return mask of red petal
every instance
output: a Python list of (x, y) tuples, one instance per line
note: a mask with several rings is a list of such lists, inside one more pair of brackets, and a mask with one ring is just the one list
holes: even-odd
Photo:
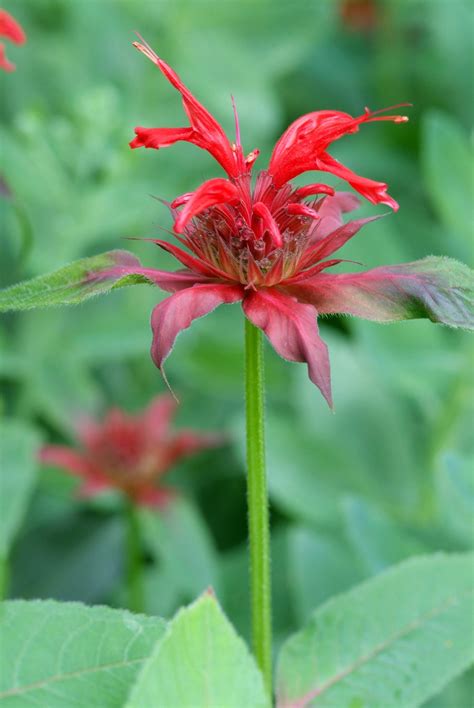
[(298, 303), (295, 298), (274, 290), (249, 291), (243, 302), (243, 307), (245, 314), (252, 323), (264, 331), (275, 349), (283, 358), (296, 362), (306, 362), (308, 366), (309, 377), (321, 391), (330, 406), (332, 406), (329, 359), (326, 345), (319, 336), (315, 310), (312, 306)]
[(151, 486), (143, 487), (133, 492), (133, 499), (138, 505), (153, 508), (163, 508), (176, 497), (176, 492), (173, 490), (165, 488), (158, 488)]
[(194, 320), (207, 314), (223, 303), (234, 303), (243, 298), (243, 288), (238, 286), (215, 284), (200, 284), (176, 293), (157, 305), (153, 311), (151, 321), (153, 333), (153, 340), (151, 354), (156, 365), (161, 369), (165, 360), (171, 351), (177, 336), (182, 330), (188, 328)]
[(5, 47), (3, 43), (0, 43), (0, 68), (9, 73), (15, 70), (16, 65), (8, 60), (5, 54)]
[(220, 178), (215, 178), (203, 183), (193, 194), (186, 203), (175, 222), (174, 228), (177, 233), (182, 233), (187, 223), (195, 216), (213, 205), (240, 200), (240, 195), (236, 187), (230, 181)]
[(137, 127), (134, 129), (136, 137), (129, 143), (131, 149), (141, 147), (158, 149), (172, 145), (178, 141), (184, 141), (193, 142), (194, 131), (191, 127), (175, 128), (151, 128)]
[(385, 204), (390, 207), (396, 212), (399, 207), (398, 203), (391, 197), (387, 193), (387, 184), (369, 179), (358, 175), (343, 165), (338, 161), (326, 153), (322, 153), (316, 160), (314, 169), (316, 169), (329, 172), (347, 181), (354, 189), (371, 202)]
[[(127, 275), (137, 275), (142, 276), (165, 291), (169, 292), (173, 292), (190, 287), (196, 283), (206, 281), (206, 275), (210, 275), (208, 270), (205, 274), (199, 274), (190, 270), (167, 271), (163, 271), (155, 269), (130, 266), (118, 266), (99, 272), (93, 275), (102, 278), (116, 278), (118, 279)], [(161, 245), (167, 242), (160, 242)]]
[(11, 15), (4, 10), (0, 9), (0, 36), (6, 37), (15, 44), (23, 44), (26, 40), (26, 35), (21, 26)]
[(89, 460), (79, 452), (65, 446), (49, 445), (51, 446), (44, 446), (40, 451), (38, 456), (40, 462), (64, 469), (74, 475), (87, 479), (95, 476), (95, 471)]
[(281, 234), (278, 226), (269, 208), (262, 202), (258, 202), (253, 205), (253, 211), (257, 216), (261, 218), (265, 229), (267, 229), (270, 234), (274, 246), (278, 248), (282, 246), (283, 243)]
[[(157, 55), (148, 45), (135, 42), (134, 46), (147, 56), (160, 70), (167, 79), (181, 94), (185, 111), (190, 121), (192, 129), (187, 137), (178, 137), (177, 140), (186, 140), (208, 151), (222, 166), (230, 176), (238, 176), (239, 171), (233, 150), (221, 126), (216, 120), (194, 96), (182, 82), (180, 78), (172, 68), (161, 59)], [(151, 144), (147, 147), (156, 147)], [(136, 147), (140, 145), (132, 145)]]
[(163, 394), (153, 399), (153, 400), (141, 417), (140, 425), (145, 429), (146, 435), (149, 440), (155, 440), (159, 442), (163, 440), (168, 434), (172, 420), (176, 412), (177, 403), (171, 395)]
[(195, 272), (194, 278), (196, 283), (200, 280), (200, 276), (202, 276), (201, 282), (207, 278), (217, 277), (221, 278), (230, 279), (230, 275), (221, 270), (209, 263), (168, 242), (159, 239), (155, 239), (154, 242), (166, 251), (170, 253), (188, 268)]

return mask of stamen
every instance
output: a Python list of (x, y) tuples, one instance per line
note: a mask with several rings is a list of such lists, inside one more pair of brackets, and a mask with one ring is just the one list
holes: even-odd
[(239, 121), (236, 105), (235, 100), (233, 95), (231, 95), (231, 98), (234, 116), (235, 123), (236, 139), (236, 145), (241, 148), (241, 139)]

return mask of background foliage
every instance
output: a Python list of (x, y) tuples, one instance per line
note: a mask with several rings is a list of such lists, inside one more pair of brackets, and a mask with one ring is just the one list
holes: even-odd
[[(9, 53), (18, 66), (15, 74), (1, 75), (1, 286), (51, 270), (74, 259), (114, 248), (130, 248), (149, 266), (174, 267), (169, 257), (151, 244), (120, 240), (130, 236), (152, 236), (170, 225), (166, 209), (148, 195), (171, 199), (219, 172), (209, 156), (186, 144), (159, 152), (128, 150), (134, 125), (181, 125), (181, 101), (156, 70), (130, 47), (135, 28), (163, 55), (231, 134), (231, 93), (236, 97), (246, 150), (261, 147), (263, 167), (275, 140), (290, 121), (307, 111), (330, 107), (354, 113), (403, 101), (414, 102), (407, 126), (375, 124), (336, 146), (335, 154), (357, 172), (388, 182), (401, 211), (369, 226), (345, 248), (345, 257), (371, 266), (412, 260), (429, 254), (453, 256), (472, 264), (472, 145), (467, 135), (472, 123), (472, 7), (463, 0), (374, 2), (373, 13), (342, 14), (339, 2), (174, 0), (155, 2), (124, 0), (9, 0), (7, 8), (24, 24), (29, 43)], [(319, 603), (403, 559), (428, 551), (463, 551), (471, 548), (474, 492), (471, 428), (473, 420), (472, 355), (466, 334), (415, 321), (384, 326), (347, 319), (326, 318), (321, 330), (331, 350), (336, 411), (332, 416), (301, 366), (287, 364), (267, 349), (268, 462), (272, 509), (276, 643), (298, 628)], [(0, 334), (3, 500), (1, 563), (10, 555), (9, 597), (48, 598), (123, 606), (123, 530), (115, 497), (87, 503), (74, 499), (74, 481), (57, 471), (32, 469), (20, 456), (30, 459), (39, 441), (73, 441), (75, 417), (84, 412), (99, 414), (112, 404), (137, 411), (165, 386), (149, 357), (149, 313), (162, 294), (154, 288), (142, 287), (118, 292), (77, 308), (2, 317)], [(180, 338), (168, 365), (169, 378), (182, 401), (179, 422), (199, 428), (229, 431), (230, 445), (179, 466), (169, 477), (180, 491), (182, 500), (160, 516), (142, 515), (147, 552), (148, 612), (167, 618), (211, 583), (232, 622), (245, 637), (249, 632), (246, 563), (245, 481), (243, 472), (242, 317), (238, 307), (226, 306), (196, 324)], [(428, 705), (432, 708), (469, 706), (470, 676), (465, 674)]]

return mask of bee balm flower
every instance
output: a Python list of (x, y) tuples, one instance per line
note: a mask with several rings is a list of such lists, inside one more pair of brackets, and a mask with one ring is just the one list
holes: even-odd
[(365, 272), (332, 274), (326, 271), (342, 261), (333, 254), (374, 217), (343, 222), (343, 214), (350, 212), (360, 203), (356, 196), (316, 182), (297, 188), (289, 180), (309, 170), (328, 172), (343, 179), (368, 201), (398, 209), (398, 204), (387, 192), (387, 184), (357, 175), (327, 153), (332, 142), (357, 130), (366, 123), (385, 120), (401, 123), (408, 119), (401, 115), (386, 115), (366, 109), (358, 118), (342, 112), (326, 110), (310, 113), (294, 121), (276, 143), (267, 169), (259, 173), (253, 185), (250, 175), (259, 150), (244, 154), (235, 106), (236, 140), (231, 143), (217, 121), (184, 85), (178, 75), (146, 44), (137, 41), (134, 45), (154, 63), (180, 95), (190, 126), (174, 128), (136, 128), (131, 147), (164, 148), (182, 140), (194, 144), (210, 153), (228, 175), (206, 181), (194, 191), (178, 196), (170, 205), (178, 245), (156, 238), (155, 243), (171, 254), (185, 267), (174, 273), (137, 267), (123, 263), (92, 277), (116, 278), (135, 273), (173, 294), (155, 307), (152, 316), (153, 341), (152, 357), (161, 370), (179, 332), (221, 304), (241, 301), (247, 319), (264, 331), (276, 351), (287, 360), (307, 363), (310, 377), (331, 405), (330, 369), (327, 348), (318, 333), (317, 314), (344, 313), (380, 321), (425, 317), (454, 326), (468, 326), (468, 318), (464, 295), (466, 274), (455, 269), (464, 267), (446, 259), (429, 258), (419, 262), (378, 268)]
[(118, 489), (138, 504), (153, 506), (166, 504), (173, 492), (160, 484), (162, 477), (180, 460), (204, 449), (214, 447), (222, 443), (222, 437), (189, 430), (172, 431), (171, 423), (177, 404), (170, 395), (164, 395), (156, 398), (142, 414), (134, 416), (126, 414), (118, 409), (110, 409), (102, 422), (88, 419), (82, 421), (78, 427), (79, 449), (54, 445), (44, 446), (40, 452), (40, 460), (44, 463), (62, 468), (83, 479), (79, 491), (80, 496), (93, 496), (107, 489)]

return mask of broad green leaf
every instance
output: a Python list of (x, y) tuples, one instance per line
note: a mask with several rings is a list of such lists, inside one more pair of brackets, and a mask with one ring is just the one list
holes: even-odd
[(262, 677), (243, 640), (239, 637), (224, 615), (213, 595), (208, 592), (187, 608), (180, 610), (170, 624), (164, 637), (158, 644), (153, 654), (145, 665), (127, 702), (126, 708), (142, 708), (149, 706), (155, 708), (213, 708), (218, 706), (224, 708), (269, 708), (270, 703), (264, 689)]
[(140, 268), (140, 262), (135, 256), (126, 251), (111, 251), (106, 253), (76, 261), (52, 273), (39, 276), (31, 280), (16, 284), (0, 291), (0, 311), (25, 310), (59, 305), (74, 304), (80, 303), (95, 295), (103, 294), (123, 286), (141, 283), (151, 283), (144, 275), (134, 274), (123, 274), (120, 267), (129, 268)]
[(437, 693), (450, 680), (470, 665), (474, 658), (474, 627), (473, 598), (474, 591), (473, 554), (450, 555), (437, 554), (408, 560), (345, 594), (331, 600), (317, 610), (305, 628), (289, 639), (283, 648), (279, 660), (277, 681), (278, 705), (282, 708), (303, 708), (310, 706), (321, 708), (361, 707), (366, 708), (413, 708)]
[(90, 607), (77, 603), (59, 603), (52, 601), (9, 601), (0, 607), (0, 623), (2, 638), (0, 645), (0, 662), (2, 669), (0, 681), (0, 705), (10, 708), (22, 708), (41, 705), (50, 708), (62, 708), (75, 705), (105, 708), (119, 708), (123, 705), (140, 667), (149, 656), (156, 642), (165, 633), (165, 624), (163, 620), (102, 607)]
[(433, 207), (441, 218), (453, 237), (458, 239), (460, 253), (467, 256), (470, 252), (470, 247), (472, 236), (472, 201), (474, 194), (474, 174), (472, 168), (474, 157), (473, 148), (468, 136), (456, 120), (445, 114), (435, 111), (427, 114), (423, 121), (422, 146), (422, 164)]
[(36, 473), (36, 452), (40, 441), (35, 431), (24, 424), (14, 421), (0, 420), (0, 496), (3, 501), (0, 516), (0, 558), (5, 559), (16, 534), (20, 527), (34, 486)]
[(196, 506), (184, 498), (177, 498), (166, 507), (158, 512), (143, 510), (141, 516), (143, 535), (150, 550), (158, 562), (166, 566), (168, 575), (173, 578), (177, 591), (183, 593), (187, 600), (201, 594), (209, 585), (218, 588), (219, 583), (216, 554), (210, 534)]
[(383, 511), (359, 498), (349, 497), (343, 501), (343, 509), (345, 520), (347, 537), (368, 573), (374, 574), (386, 569), (387, 567), (414, 555), (420, 555), (430, 550), (420, 541), (404, 529), (391, 520)]

